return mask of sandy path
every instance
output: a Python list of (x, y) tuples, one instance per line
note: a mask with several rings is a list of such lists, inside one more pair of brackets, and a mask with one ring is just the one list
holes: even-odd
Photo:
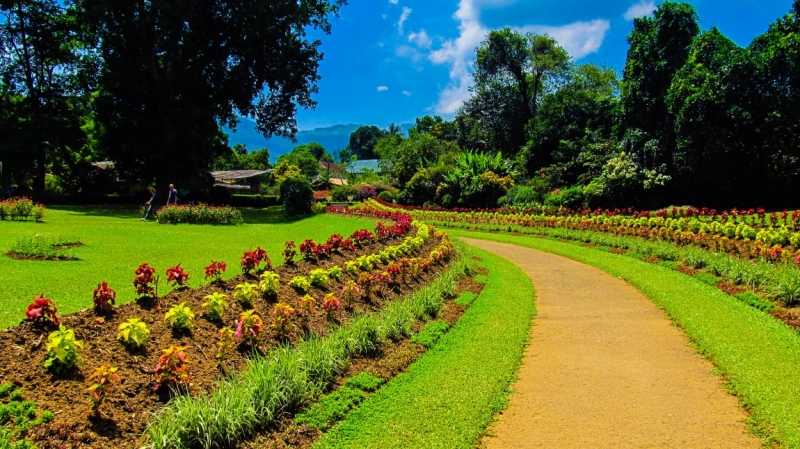
[(531, 277), (537, 292), (537, 316), (509, 406), (490, 427), (482, 443), (485, 448), (628, 448), (759, 448), (760, 442), (747, 432), (744, 422), (746, 415), (737, 399), (727, 394), (720, 380), (711, 373), (713, 366), (690, 347), (686, 338), (652, 302), (628, 284), (598, 269), (556, 255), (508, 244), (471, 239), (464, 239), (470, 244), (497, 254), (516, 264)]

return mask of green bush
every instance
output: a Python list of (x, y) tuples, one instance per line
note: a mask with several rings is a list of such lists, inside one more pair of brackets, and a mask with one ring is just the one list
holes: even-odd
[(378, 194), (378, 198), (384, 201), (389, 202), (394, 202), (394, 196), (388, 191), (383, 191)]
[(313, 196), (313, 191), (308, 182), (300, 178), (288, 178), (280, 186), (280, 194), (281, 202), (284, 207), (284, 213), (286, 217), (292, 217), (308, 215), (312, 212)]
[(366, 372), (362, 372), (357, 375), (352, 377), (345, 382), (345, 386), (361, 390), (367, 392), (372, 392), (378, 389), (385, 381), (384, 379), (372, 375)]
[(354, 199), (358, 196), (358, 189), (356, 186), (348, 185), (344, 185), (335, 187), (332, 191), (332, 195), (333, 201), (340, 202), (345, 202), (349, 201), (350, 196)]
[(226, 187), (222, 186), (215, 185), (210, 189), (209, 193), (211, 204), (218, 206), (226, 206), (231, 205), (232, 200), (232, 196), (230, 192)]
[(766, 301), (762, 299), (757, 295), (751, 292), (745, 292), (734, 295), (735, 297), (746, 304), (757, 309), (768, 312), (776, 307), (773, 303)]
[(242, 215), (237, 209), (227, 206), (220, 207), (208, 206), (204, 204), (194, 205), (166, 206), (158, 210), (157, 214), (158, 222), (163, 223), (177, 224), (182, 223), (197, 224), (232, 225), (241, 224), (243, 221)]
[(581, 208), (584, 197), (583, 189), (579, 186), (574, 186), (567, 189), (561, 190), (557, 190), (546, 195), (544, 199), (544, 205), (551, 207), (563, 207), (573, 209)]
[(43, 205), (35, 203), (28, 198), (21, 197), (19, 198), (11, 198), (0, 202), (0, 220), (27, 220), (32, 219), (38, 221), (42, 219), (44, 215), (45, 208)]
[(429, 348), (433, 347), (440, 338), (446, 333), (450, 326), (446, 321), (436, 320), (428, 323), (422, 331), (410, 340), (412, 343), (416, 343)]

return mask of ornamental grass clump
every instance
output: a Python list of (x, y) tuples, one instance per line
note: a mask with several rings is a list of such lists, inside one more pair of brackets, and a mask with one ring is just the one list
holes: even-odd
[(131, 318), (119, 325), (117, 339), (126, 346), (132, 349), (136, 349), (145, 345), (150, 335), (150, 331), (145, 322), (138, 318)]
[(209, 295), (207, 295), (203, 298), (207, 301), (201, 305), (205, 308), (205, 316), (210, 320), (217, 321), (221, 320), (230, 306), (227, 300), (227, 295), (218, 292), (214, 292)]

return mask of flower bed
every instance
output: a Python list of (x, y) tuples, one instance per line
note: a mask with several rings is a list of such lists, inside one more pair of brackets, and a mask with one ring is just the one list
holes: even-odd
[(22, 197), (14, 197), (0, 202), (0, 220), (33, 220), (40, 221), (44, 217), (45, 209), (44, 205), (35, 203), (28, 198)]
[(235, 225), (243, 223), (241, 212), (234, 208), (229, 206), (215, 207), (201, 203), (196, 205), (192, 205), (166, 206), (159, 209), (156, 214), (159, 223), (180, 224), (178, 223), (201, 224), (228, 225)]
[[(245, 274), (226, 282), (215, 280), (228, 264), (213, 262), (205, 271), (210, 284), (197, 290), (180, 287), (190, 275), (178, 265), (163, 272), (143, 263), (137, 270), (134, 285), (141, 298), (136, 302), (113, 308), (116, 292), (106, 284), (100, 284), (94, 293), (95, 310), (58, 318), (56, 305), (42, 296), (28, 311), (31, 320), (0, 334), (0, 377), (25, 390), (27, 399), (39, 404), (41, 409), (55, 412), (55, 419), (29, 431), (29, 437), (41, 448), (83, 444), (93, 447), (133, 447), (153, 414), (171, 397), (171, 387), (191, 396), (214, 391), (220, 376), (242, 371), (255, 351), (264, 355), (279, 350), (280, 345), (301, 345), (305, 334), (325, 336), (341, 325), (350, 326), (355, 314), (374, 314), (391, 307), (395, 300), (433, 281), (447, 265), (455, 250), (444, 235), (423, 224), (412, 228), (409, 215), (390, 214), (397, 220), (392, 226), (378, 224), (373, 232), (362, 229), (346, 239), (336, 234), (324, 242), (287, 242), (283, 266), (272, 268), (270, 258), (260, 249), (246, 252), (239, 264)], [(72, 347), (70, 359), (54, 359), (52, 335), (58, 320), (70, 337), (57, 337)], [(179, 289), (160, 299), (156, 295), (159, 279), (177, 284)], [(91, 396), (86, 391), (89, 375), (104, 367), (99, 385)], [(90, 421), (90, 397), (105, 403)], [(45, 370), (45, 361), (59, 369)]]

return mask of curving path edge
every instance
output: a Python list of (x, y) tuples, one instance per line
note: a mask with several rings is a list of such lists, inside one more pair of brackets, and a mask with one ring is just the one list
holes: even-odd
[(727, 394), (721, 380), (712, 373), (713, 365), (698, 355), (686, 338), (650, 300), (625, 282), (598, 269), (557, 255), (505, 243), (465, 238), (467, 243), (505, 258), (517, 265), (531, 278), (537, 291), (537, 315), (507, 409), (498, 416), (481, 442), (487, 448), (645, 447), (650, 448), (759, 448), (761, 443), (747, 431), (744, 421), (747, 416), (737, 399)]

